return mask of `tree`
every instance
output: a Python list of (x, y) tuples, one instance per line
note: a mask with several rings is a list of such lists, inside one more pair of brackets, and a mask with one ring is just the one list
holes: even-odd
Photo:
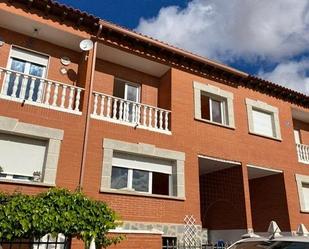
[(9, 240), (21, 238), (40, 238), (47, 234), (55, 236), (60, 233), (66, 236), (76, 237), (82, 239), (88, 249), (93, 238), (98, 248), (106, 247), (112, 244), (116, 244), (122, 240), (122, 236), (114, 237), (108, 236), (108, 231), (115, 228), (118, 224), (116, 221), (117, 217), (114, 211), (103, 202), (90, 199), (85, 194), (80, 191), (76, 191), (72, 192), (65, 189), (53, 188), (45, 192), (34, 196), (17, 193), (10, 194), (0, 193), (0, 239)]

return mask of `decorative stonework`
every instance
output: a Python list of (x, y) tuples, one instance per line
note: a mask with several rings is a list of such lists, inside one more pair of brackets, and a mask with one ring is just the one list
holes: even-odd
[[(177, 240), (181, 243), (183, 240), (185, 229), (185, 224), (181, 224), (161, 223), (157, 223), (139, 222), (125, 221), (120, 228), (126, 231), (132, 231), (132, 232), (141, 230), (142, 231), (160, 231), (163, 233), (162, 236), (175, 237), (177, 237)], [(203, 228), (199, 225), (194, 225), (196, 230), (196, 238), (198, 241), (207, 242), (207, 230), (201, 229)]]
[(175, 193), (175, 196), (167, 196), (164, 198), (171, 198), (175, 197), (181, 199), (185, 199), (185, 182), (184, 171), (185, 153), (177, 151), (170, 150), (159, 148), (154, 145), (147, 144), (141, 143), (131, 143), (112, 139), (104, 138), (103, 143), (103, 157), (102, 174), (100, 191), (105, 192), (115, 192), (125, 194), (156, 196), (152, 194), (136, 193), (128, 191), (116, 190), (111, 189), (110, 185), (111, 181), (112, 165), (114, 151), (121, 152), (129, 153), (137, 155), (146, 156), (157, 158), (167, 159), (173, 161), (172, 175), (173, 181), (173, 193)]
[(7, 133), (20, 136), (25, 136), (35, 138), (40, 138), (48, 141), (48, 145), (46, 153), (46, 160), (45, 164), (43, 168), (43, 183), (54, 185), (56, 180), (57, 166), (60, 152), (61, 142), (63, 139), (64, 131), (62, 130), (25, 123), (21, 122), (17, 119), (0, 116), (0, 133)]

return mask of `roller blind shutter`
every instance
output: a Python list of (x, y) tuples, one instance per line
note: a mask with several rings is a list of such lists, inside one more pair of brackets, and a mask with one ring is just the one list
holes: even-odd
[(5, 173), (20, 175), (25, 176), (32, 176), (34, 171), (42, 171), (45, 159), (45, 157), (47, 142), (41, 140), (18, 136), (0, 133), (0, 165)]
[(168, 174), (172, 174), (172, 161), (168, 160), (160, 159), (158, 158), (146, 157), (138, 155), (129, 154), (114, 152), (112, 164), (115, 166), (133, 169), (144, 170), (146, 171), (157, 172)]
[(275, 135), (273, 129), (273, 119), (272, 114), (258, 110), (252, 110), (254, 132), (265, 135), (273, 137)]

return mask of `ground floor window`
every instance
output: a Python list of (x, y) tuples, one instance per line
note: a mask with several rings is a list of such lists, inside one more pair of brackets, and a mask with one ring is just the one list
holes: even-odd
[(31, 181), (41, 181), (42, 174), (46, 155), (47, 141), (20, 136), (0, 133), (0, 160), (1, 172), (0, 176), (1, 178)]
[(111, 189), (123, 189), (152, 194), (167, 195), (173, 195), (172, 190), (172, 162), (167, 160), (157, 159), (154, 158), (128, 154), (115, 152), (113, 158), (113, 162), (111, 178)]
[(175, 237), (162, 237), (162, 248), (165, 249), (170, 249), (168, 248), (173, 249), (175, 247), (176, 249), (177, 243), (177, 238)]

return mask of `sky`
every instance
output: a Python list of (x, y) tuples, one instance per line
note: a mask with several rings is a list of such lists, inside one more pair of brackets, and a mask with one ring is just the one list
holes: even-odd
[(309, 96), (309, 0), (303, 0), (181, 0), (100, 0), (96, 1), (82, 0), (60, 0), (58, 1), (87, 12), (114, 23), (134, 30), (208, 58), (231, 66), (243, 71), (303, 93)]

